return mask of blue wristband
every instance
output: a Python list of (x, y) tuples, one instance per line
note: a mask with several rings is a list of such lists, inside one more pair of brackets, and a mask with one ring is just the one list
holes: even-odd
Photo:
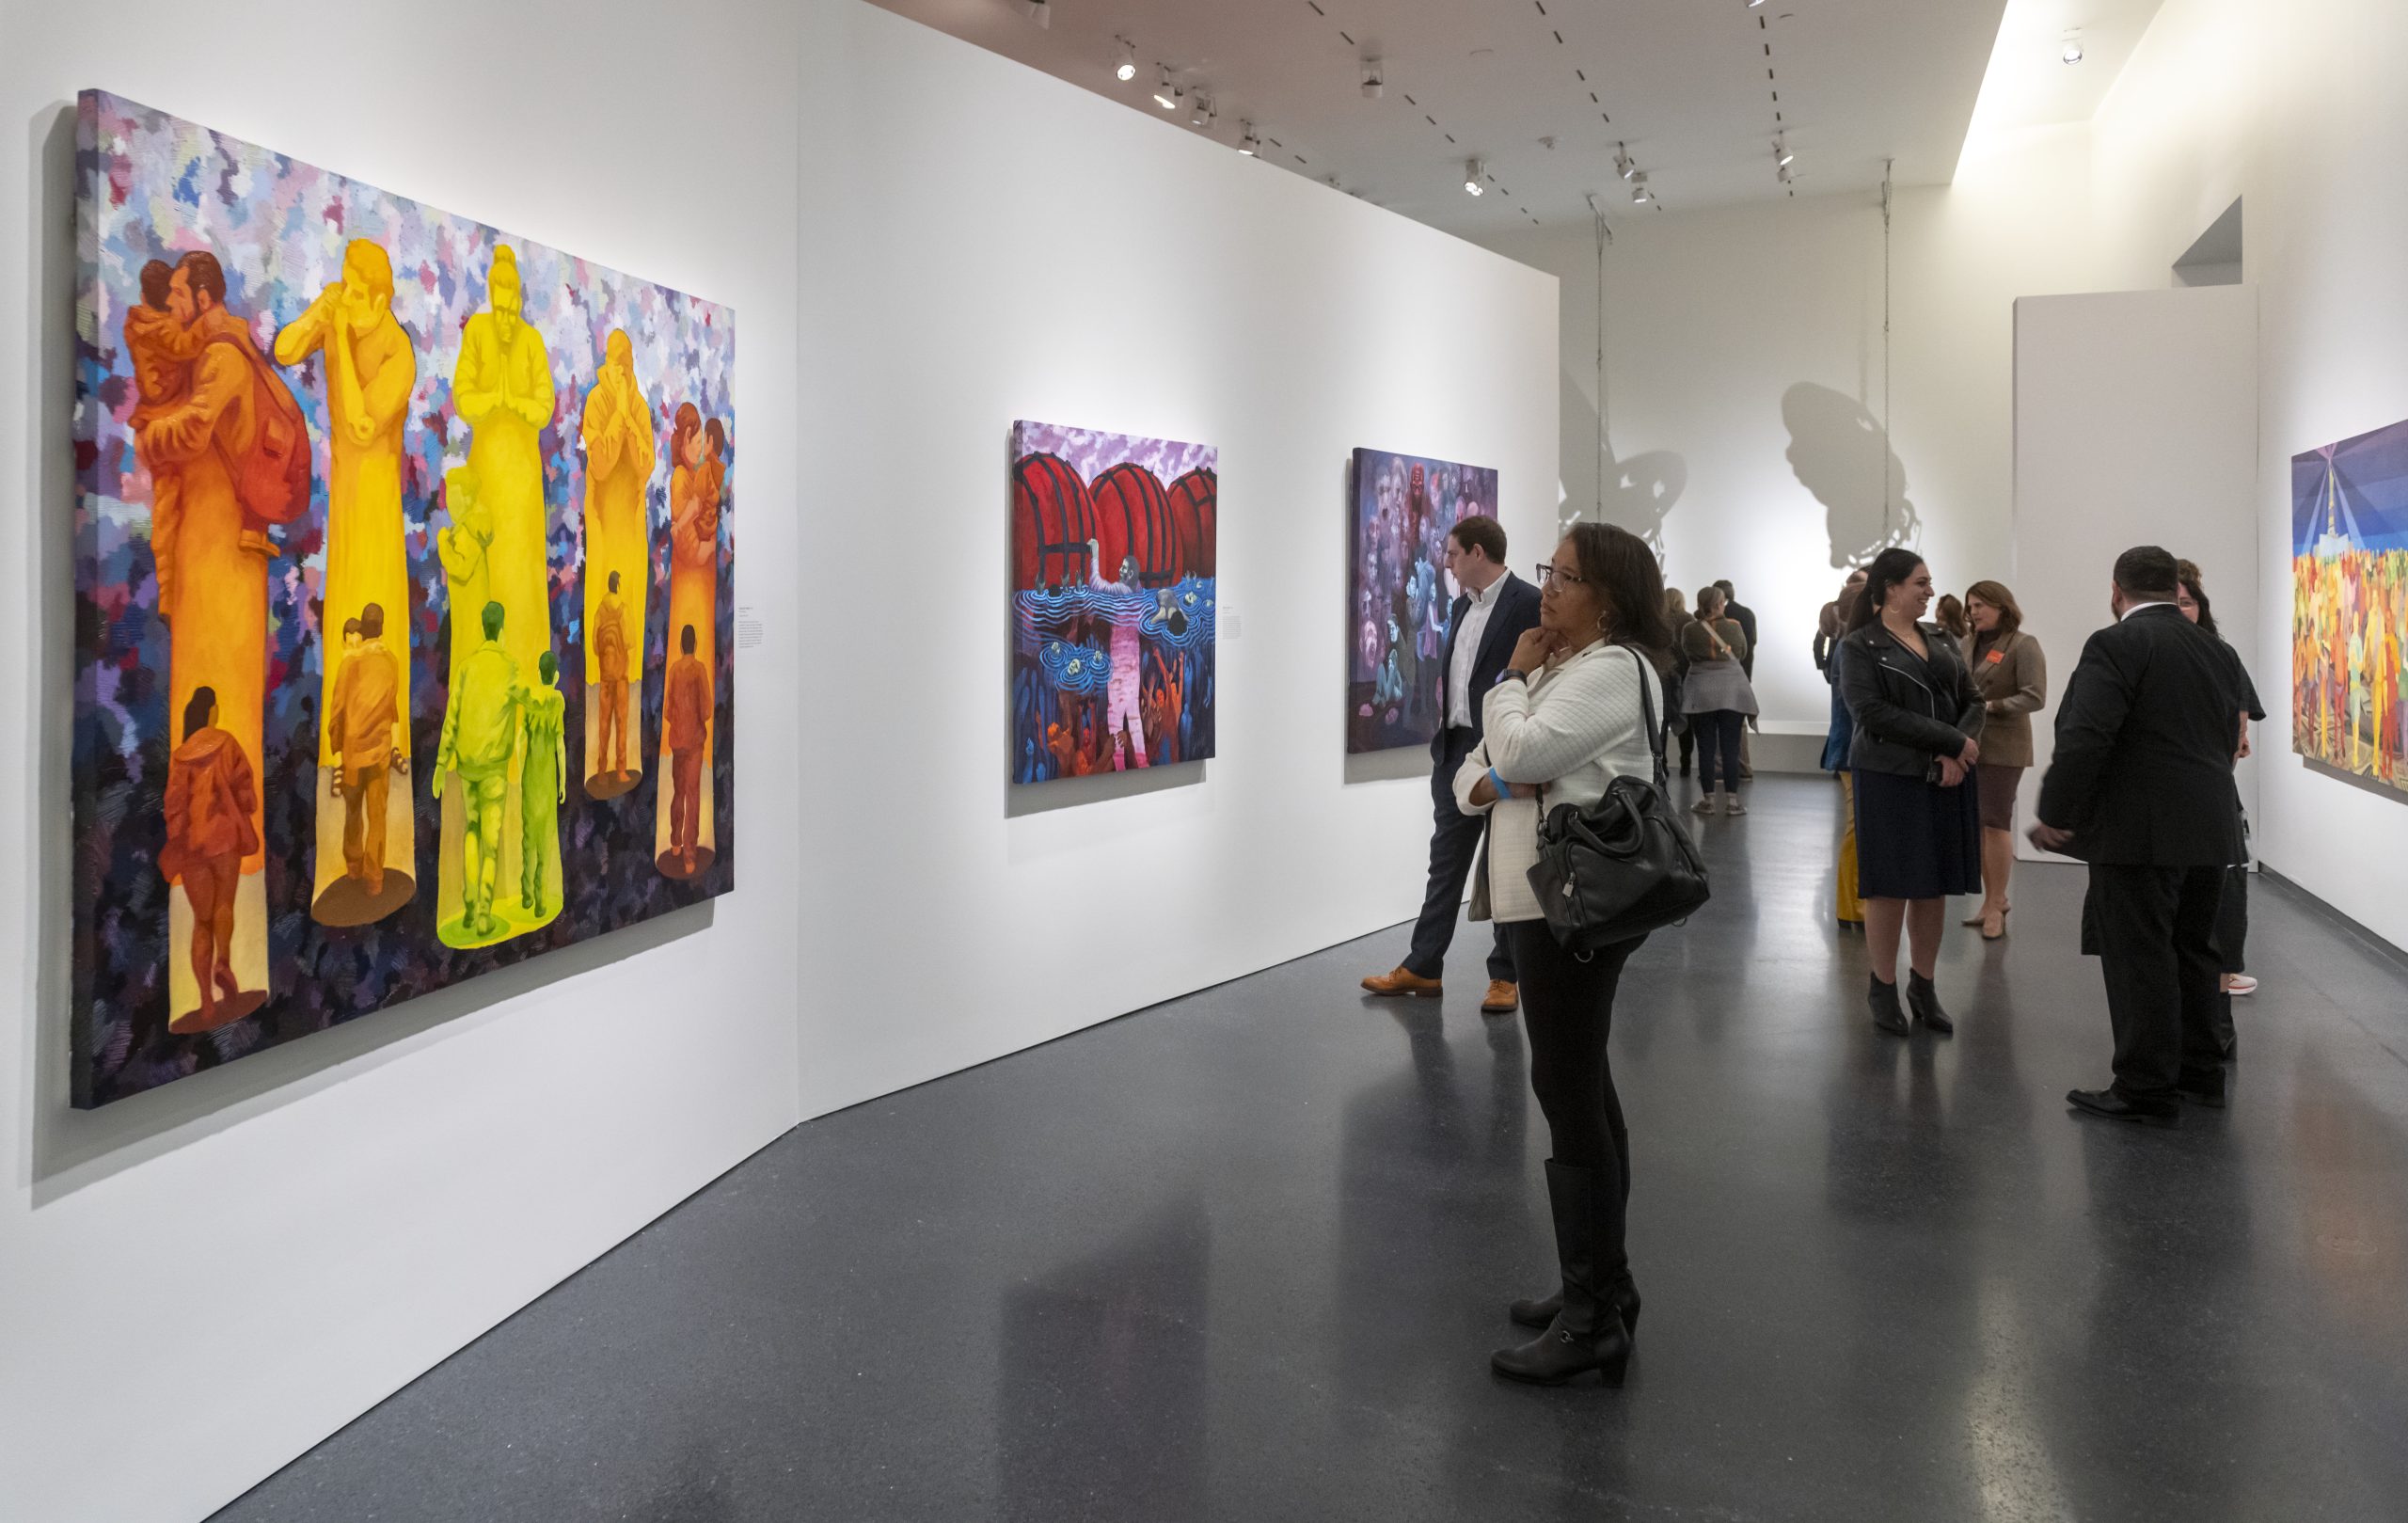
[(1511, 788), (1492, 767), (1488, 770), (1487, 775), (1498, 801), (1504, 801), (1512, 797)]

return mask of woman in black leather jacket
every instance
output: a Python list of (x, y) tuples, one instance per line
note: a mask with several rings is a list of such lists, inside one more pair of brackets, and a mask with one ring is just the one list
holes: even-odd
[(1980, 890), (1980, 821), (1977, 791), (1971, 785), (1985, 707), (1959, 646), (1941, 628), (1918, 622), (1933, 597), (1931, 574), (1914, 551), (1893, 547), (1876, 557), (1844, 643), (1841, 686), (1855, 729), (1850, 756), (1854, 781), (1860, 878), (1873, 972), (1869, 997), (1877, 1027), (1902, 1036), (1911, 1030), (1894, 982), (1902, 928), (1911, 948), (1907, 999), (1914, 1018), (1942, 1036), (1954, 1031), (1932, 981), (1945, 918), (1945, 896)]

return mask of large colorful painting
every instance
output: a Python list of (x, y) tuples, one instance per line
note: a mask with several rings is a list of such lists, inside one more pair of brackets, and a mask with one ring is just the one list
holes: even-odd
[(101, 1104), (727, 890), (732, 884), (732, 314), (726, 309), (446, 214), (101, 91), (79, 98), (74, 938), (74, 1101)]
[(1498, 472), (1493, 469), (1359, 448), (1354, 452), (1352, 474), (1346, 749), (1351, 754), (1428, 744), (1438, 729), (1449, 623), (1457, 590), (1445, 568), (1447, 541), (1452, 526), (1465, 516), (1497, 514)]
[(1021, 420), (1013, 434), (1013, 781), (1028, 783), (1202, 760), (1214, 755), (1216, 449)]
[(2408, 792), (2408, 754), (2403, 754), (2403, 710), (2408, 710), (2408, 669), (2401, 657), (2408, 643), (2408, 421), (2294, 456), (2293, 736), (2299, 754)]

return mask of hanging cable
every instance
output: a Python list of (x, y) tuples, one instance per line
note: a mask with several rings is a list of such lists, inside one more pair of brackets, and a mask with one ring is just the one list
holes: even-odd
[(1881, 198), (1883, 265), (1883, 386), (1882, 436), (1884, 452), (1882, 494), (1883, 543), (1885, 548), (1893, 542), (1892, 501), (1893, 463), (1896, 457), (1891, 436), (1892, 405), (1892, 236), (1893, 204), (1892, 160), (1885, 158)]
[(1604, 258), (1610, 235), (1603, 214), (1592, 196), (1592, 202), (1595, 240), (1596, 266), (1595, 355), (1597, 395), (1597, 425), (1592, 467), (1596, 476), (1595, 521), (1604, 522), (1603, 505), (1607, 457), (1608, 421), (1608, 402), (1605, 340), (1606, 326), (1605, 311), (1606, 291)]

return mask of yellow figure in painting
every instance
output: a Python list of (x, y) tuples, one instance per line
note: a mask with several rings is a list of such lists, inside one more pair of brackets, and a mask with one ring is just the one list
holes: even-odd
[[(173, 475), (174, 493), (153, 500), (152, 545), (170, 636), (169, 714), (187, 717), (182, 747), (195, 744), (194, 699), (206, 690), (214, 715), (199, 727), (213, 754), (230, 746), (235, 754), (208, 775), (230, 777), (236, 760), (249, 780), (260, 776), (266, 670), (267, 563), (276, 550), (238, 497), (234, 464), (246, 458), (255, 436), (254, 367), (262, 363), (245, 321), (225, 309), (225, 274), (214, 254), (198, 250), (182, 256), (168, 278), (167, 309), (194, 349), (188, 389), (141, 427), (136, 445), (145, 466)], [(183, 897), (170, 902), (170, 1030), (193, 1031), (240, 1019), (267, 995), (266, 897), (261, 878), (263, 824), (258, 789), (237, 803), (218, 794), (198, 812), (226, 829), (212, 828), (205, 849), (172, 851), (159, 865)], [(209, 941), (211, 991), (199, 986), (200, 951), (195, 938)], [(221, 846), (229, 831), (241, 838), (238, 852)], [(170, 807), (170, 846), (178, 827)]]
[(524, 692), (523, 708), (520, 903), (533, 916), (546, 920), (559, 912), (562, 897), (557, 826), (558, 806), (565, 792), (564, 697), (556, 686), (557, 659), (548, 649), (538, 658), (538, 683)]
[(447, 506), (452, 524), (436, 533), (436, 548), (445, 573), (450, 614), (454, 626), (450, 644), (447, 690), (457, 690), (465, 665), (476, 643), (460, 632), (459, 621), (475, 616), (491, 598), (488, 555), (493, 537), (491, 516), (480, 501), (475, 474), (466, 468), (456, 468), (446, 473)]
[(467, 318), (452, 392), (454, 410), (472, 431), (467, 467), (476, 478), (478, 498), (491, 523), (488, 572), (491, 598), (505, 609), (509, 650), (523, 671), (529, 671), (550, 643), (545, 479), (542, 431), (552, 423), (556, 393), (542, 336), (522, 316), (522, 293), (515, 255), (508, 246), (496, 246), (488, 280), (488, 309)]
[[(341, 276), (277, 335), (274, 357), (287, 367), (321, 355), (329, 418), (326, 552), (321, 632), (323, 643), (375, 607), (380, 625), (389, 621), (400, 652), (370, 666), (391, 669), (390, 700), (400, 722), (391, 726), (393, 754), (404, 770), (409, 754), (408, 579), (402, 503), (403, 425), (418, 373), (411, 341), (391, 313), (394, 286), (389, 258), (378, 243), (355, 239), (346, 247)], [(339, 695), (348, 663), (328, 651), (323, 658), (318, 789), (319, 837), (312, 915), (324, 925), (351, 926), (373, 922), (407, 902), (415, 891), (413, 816), (404, 794), (388, 799), (379, 757), (373, 783), (346, 791), (346, 775), (360, 746), (384, 743), (337, 734), (346, 709)], [(362, 821), (362, 807), (388, 808), (389, 818)], [(378, 843), (372, 863), (355, 838)], [(337, 845), (335, 816), (341, 813), (343, 833)]]
[[(496, 246), (487, 279), (487, 309), (467, 318), (452, 382), (452, 405), (471, 431), (467, 468), (476, 523), (454, 514), (454, 529), (466, 534), (439, 547), (452, 590), (453, 685), (447, 709), (445, 754), (464, 781), (459, 819), (446, 818), (437, 916), (437, 935), (452, 945), (480, 945), (525, 932), (549, 921), (560, 909), (556, 786), (528, 787), (522, 737), (526, 687), (552, 644), (543, 433), (553, 421), (556, 397), (546, 343), (523, 312), (523, 290), (515, 253), (507, 246)], [(549, 900), (524, 901), (529, 874), (518, 855), (530, 841), (542, 843), (547, 855), (532, 880), (551, 884)], [(462, 658), (470, 609), (485, 613), (486, 641)], [(454, 748), (454, 729), (482, 738), (478, 745)], [(485, 603), (474, 602), (479, 548)], [(497, 763), (490, 740), (507, 733)], [(551, 817), (540, 822), (528, 817), (538, 808)]]
[(635, 375), (632, 343), (624, 330), (613, 329), (607, 339), (604, 363), (586, 397), (580, 429), (585, 454), (584, 592), (587, 793), (597, 799), (612, 798), (634, 788), (641, 776), (641, 739), (626, 734), (630, 683), (642, 681), (650, 553), (647, 493), (657, 456), (652, 414)]
[[(710, 765), (716, 739), (709, 701), (714, 673), (721, 505), (724, 489), (725, 428), (716, 418), (705, 424), (692, 404), (684, 404), (676, 413), (672, 441), (669, 627), (680, 649), (671, 672), (689, 665), (701, 678), (702, 709), (692, 709), (697, 685), (689, 679), (681, 695), (665, 679), (662, 754), (683, 768), (687, 787), (657, 789), (656, 864), (666, 876), (690, 880), (716, 856)], [(671, 734), (671, 719), (683, 721), (679, 734)]]

